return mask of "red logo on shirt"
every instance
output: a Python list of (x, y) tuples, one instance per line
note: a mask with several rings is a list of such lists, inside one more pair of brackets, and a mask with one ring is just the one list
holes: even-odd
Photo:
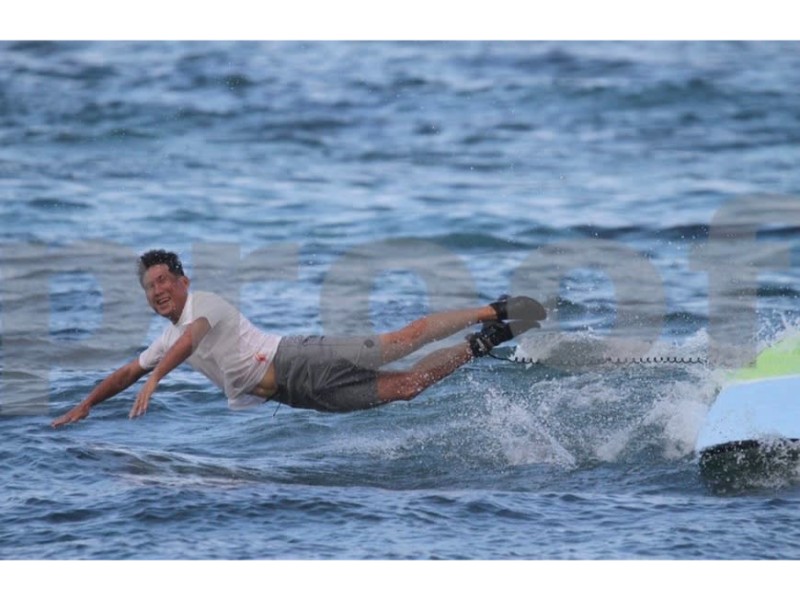
[(257, 353), (254, 357), (257, 362), (262, 363), (266, 363), (267, 359), (266, 355), (262, 353)]

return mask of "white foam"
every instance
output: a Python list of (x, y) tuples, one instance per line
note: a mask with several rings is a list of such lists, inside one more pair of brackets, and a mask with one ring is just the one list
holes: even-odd
[(564, 446), (552, 435), (536, 413), (529, 410), (526, 405), (514, 401), (498, 390), (490, 388), (485, 393), (489, 414), (486, 424), (488, 431), (498, 442), (505, 458), (513, 465), (536, 464), (553, 464), (566, 468), (575, 468), (576, 460)]
[[(634, 457), (645, 448), (657, 448), (666, 460), (680, 460), (692, 456), (695, 442), (704, 418), (726, 375), (699, 363), (679, 364), (656, 361), (623, 365), (597, 364), (564, 371), (564, 376), (547, 381), (531, 381), (531, 394), (539, 397), (534, 406), (503, 407), (509, 412), (505, 419), (506, 432), (520, 424), (549, 422), (549, 429), (543, 430), (560, 445), (559, 456), (571, 456), (573, 463), (588, 460), (612, 462)], [(582, 347), (594, 352), (599, 338), (591, 332), (562, 333), (541, 335), (537, 333), (522, 339), (513, 356), (516, 360), (532, 360), (546, 364), (566, 349), (580, 358)], [(641, 359), (667, 357), (679, 360), (704, 360), (708, 344), (708, 334), (701, 331), (678, 342), (658, 340)]]

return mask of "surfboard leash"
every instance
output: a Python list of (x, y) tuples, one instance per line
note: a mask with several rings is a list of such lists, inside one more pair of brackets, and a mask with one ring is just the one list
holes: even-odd
[(523, 364), (548, 366), (560, 368), (611, 365), (615, 366), (636, 365), (703, 365), (708, 364), (708, 359), (697, 357), (660, 356), (652, 357), (602, 357), (594, 360), (584, 361), (551, 361), (533, 358), (506, 356), (500, 356), (491, 352), (487, 355), (501, 361)]

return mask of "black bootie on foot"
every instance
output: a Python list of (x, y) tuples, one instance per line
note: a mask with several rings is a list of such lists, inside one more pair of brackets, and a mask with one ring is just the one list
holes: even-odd
[(511, 297), (507, 295), (503, 295), (496, 301), (489, 304), (496, 311), (498, 320), (504, 321), (509, 320), (532, 321), (540, 321), (546, 319), (547, 315), (545, 308), (537, 301), (527, 296), (519, 296)]
[(540, 327), (538, 321), (515, 321), (511, 322), (491, 321), (484, 324), (480, 332), (469, 334), (466, 339), (469, 343), (473, 356), (478, 357), (486, 356), (496, 346), (512, 339), (516, 336), (531, 329)]

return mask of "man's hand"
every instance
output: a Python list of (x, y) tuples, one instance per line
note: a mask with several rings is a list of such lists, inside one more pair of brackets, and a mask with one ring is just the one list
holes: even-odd
[(129, 414), (130, 419), (145, 415), (149, 404), (150, 398), (157, 388), (159, 381), (174, 369), (188, 359), (210, 329), (210, 325), (206, 317), (200, 317), (189, 325), (184, 332), (169, 349), (156, 367), (139, 393), (135, 402)]
[(89, 415), (90, 409), (88, 405), (81, 403), (76, 406), (68, 412), (55, 420), (50, 425), (55, 428), (68, 424), (76, 422), (83, 419)]
[(98, 384), (84, 400), (64, 415), (54, 420), (51, 425), (55, 428), (81, 420), (88, 416), (92, 407), (126, 389), (141, 377), (146, 371), (141, 367), (137, 358), (115, 371)]
[(129, 414), (129, 418), (133, 419), (141, 416), (145, 414), (149, 404), (150, 398), (155, 391), (159, 380), (151, 376), (147, 381), (139, 392), (136, 400)]

